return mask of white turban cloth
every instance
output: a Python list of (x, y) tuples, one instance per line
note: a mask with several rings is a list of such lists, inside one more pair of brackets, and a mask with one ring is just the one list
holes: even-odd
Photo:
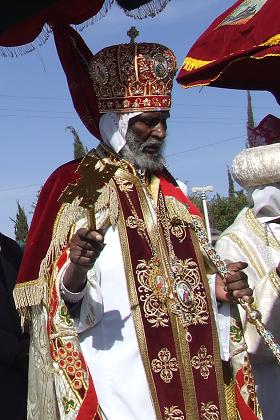
[(129, 120), (134, 117), (141, 114), (143, 112), (121, 113), (109, 112), (102, 115), (99, 122), (99, 128), (100, 132), (103, 142), (117, 153), (123, 148), (127, 140), (125, 139), (128, 127)]

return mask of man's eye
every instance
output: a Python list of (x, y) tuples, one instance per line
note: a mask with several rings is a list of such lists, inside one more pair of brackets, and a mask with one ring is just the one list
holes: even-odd
[(143, 119), (142, 122), (146, 125), (150, 127), (156, 126), (155, 125), (159, 122), (154, 119)]

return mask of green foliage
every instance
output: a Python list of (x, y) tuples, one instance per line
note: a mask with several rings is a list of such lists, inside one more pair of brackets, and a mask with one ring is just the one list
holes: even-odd
[(11, 218), (10, 218), (14, 223), (14, 227), (15, 237), (16, 241), (21, 245), (24, 245), (26, 241), (28, 233), (29, 228), (26, 215), (24, 209), (19, 203), (19, 201), (17, 201), (17, 208), (18, 208), (16, 216), (16, 221)]
[[(209, 218), (209, 222), (211, 227), (220, 231), (224, 231), (227, 227), (231, 225), (240, 211), (247, 205), (247, 200), (246, 196), (242, 190), (236, 192), (228, 197), (221, 197), (218, 193), (211, 199), (207, 201), (207, 206)], [(203, 209), (202, 200), (200, 196), (196, 193), (189, 197), (194, 204), (198, 207), (203, 215)]]
[(67, 126), (65, 130), (70, 130), (73, 136), (74, 155), (74, 159), (76, 159), (83, 158), (88, 152), (87, 148), (84, 146), (77, 132), (74, 127), (71, 126)]
[(235, 219), (238, 214), (247, 204), (247, 199), (242, 189), (228, 197), (222, 197), (217, 194), (210, 201), (208, 207), (210, 225), (214, 228), (222, 232), (229, 226), (233, 223)]

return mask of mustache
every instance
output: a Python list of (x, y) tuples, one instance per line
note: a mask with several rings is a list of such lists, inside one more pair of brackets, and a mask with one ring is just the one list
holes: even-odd
[(147, 140), (139, 146), (139, 151), (143, 152), (146, 147), (155, 146), (160, 150), (161, 149), (163, 145), (163, 141), (161, 140), (157, 140), (156, 138), (150, 137)]

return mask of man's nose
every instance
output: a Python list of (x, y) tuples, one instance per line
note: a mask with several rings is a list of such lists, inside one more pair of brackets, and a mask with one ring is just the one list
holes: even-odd
[(153, 136), (159, 139), (160, 140), (164, 140), (166, 136), (166, 124), (161, 121), (153, 128)]

